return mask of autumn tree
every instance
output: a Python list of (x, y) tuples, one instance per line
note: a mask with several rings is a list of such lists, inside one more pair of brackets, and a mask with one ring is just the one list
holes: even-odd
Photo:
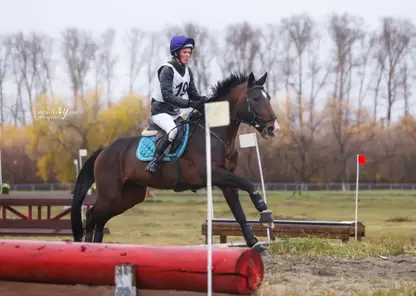
[(13, 60), (15, 81), (17, 86), (17, 99), (15, 112), (16, 116), (20, 110), (22, 114), (22, 123), (26, 122), (25, 113), (29, 113), (32, 122), (36, 116), (35, 104), (36, 97), (42, 93), (46, 93), (51, 90), (52, 80), (51, 62), (52, 48), (52, 44), (51, 40), (48, 36), (37, 33), (32, 33), (25, 35), (21, 32), (12, 36), (12, 58)]
[(10, 107), (10, 112), (13, 117), (13, 124), (16, 126), (20, 125), (25, 125), (26, 121), (26, 111), (23, 103), (24, 81), (24, 75), (21, 75), (19, 60), (19, 52), (16, 39), (12, 37), (10, 40), (11, 53), (12, 75), (14, 84), (16, 88), (16, 92), (14, 98), (14, 103)]
[[(86, 30), (71, 28), (64, 30), (59, 40), (54, 40), (40, 32), (13, 32), (0, 38), (0, 94), (1, 148), (4, 176), (11, 182), (73, 182), (75, 177), (73, 159), (78, 157), (78, 148), (86, 148), (90, 154), (100, 145), (108, 145), (118, 137), (139, 135), (149, 116), (149, 98), (155, 82), (157, 67), (171, 58), (168, 48), (169, 38), (177, 34), (193, 37), (197, 43), (190, 65), (193, 70), (198, 90), (203, 94), (210, 90), (210, 84), (220, 80), (232, 72), (255, 73), (256, 77), (268, 71), (266, 89), (272, 97), (271, 102), (282, 130), (276, 138), (265, 140), (259, 139), (265, 182), (295, 182), (299, 188), (307, 182), (350, 182), (355, 180), (355, 156), (359, 153), (367, 154), (368, 162), (360, 180), (374, 182), (413, 182), (415, 178), (411, 173), (416, 160), (416, 123), (414, 111), (414, 85), (416, 69), (415, 25), (409, 20), (388, 17), (382, 18), (379, 28), (369, 30), (363, 18), (349, 14), (332, 14), (323, 26), (307, 14), (295, 14), (261, 27), (245, 22), (236, 23), (214, 31), (195, 22), (187, 22), (152, 32), (133, 27), (125, 36), (124, 55), (119, 57), (116, 51), (116, 32), (110, 28), (94, 35)], [(241, 149), (237, 173), (254, 181), (260, 182), (255, 149)], [(116, 63), (122, 59), (127, 73), (125, 97), (116, 93)], [(68, 99), (57, 74), (62, 71), (69, 78), (66, 83), (71, 91)], [(253, 128), (242, 124), (239, 133), (255, 132)], [(41, 111), (58, 111), (59, 109), (70, 114), (46, 114), (44, 118)], [(57, 42), (59, 52), (52, 52)]]
[(95, 91), (92, 109), (93, 116), (97, 116), (100, 109), (105, 106), (102, 102), (102, 96), (104, 81), (105, 79), (104, 74), (104, 56), (102, 52), (98, 51), (97, 52), (94, 56), (94, 60), (92, 61), (94, 72), (94, 89)]
[[(90, 116), (87, 109), (84, 109), (83, 113), (70, 113), (65, 116), (58, 116), (42, 118), (37, 118), (35, 123), (31, 129), (31, 135), (26, 137), (31, 141), (30, 146), (32, 155), (36, 150), (36, 164), (40, 175), (44, 181), (57, 179), (62, 182), (69, 182), (75, 180), (75, 172), (73, 160), (77, 159), (79, 147), (83, 147), (90, 152), (94, 151), (100, 146), (104, 146), (108, 145), (121, 136), (132, 136), (140, 134), (141, 130), (140, 124), (148, 117), (148, 109), (146, 103), (139, 97), (131, 95), (122, 99), (117, 103), (99, 113), (96, 119)], [(42, 96), (37, 103), (41, 109), (57, 110), (61, 108), (69, 110), (69, 106), (60, 100), (53, 98)], [(85, 99), (92, 97), (93, 93), (92, 94)]]
[(167, 56), (168, 50), (164, 45), (163, 47), (163, 38), (159, 32), (155, 31), (151, 31), (146, 33), (145, 53), (144, 65), (145, 71), (145, 75), (146, 86), (145, 86), (147, 98), (150, 99), (153, 88), (153, 85), (156, 74), (157, 67), (159, 67), (161, 62), (161, 58), (162, 52), (166, 54), (163, 56)]
[(350, 80), (357, 85), (358, 89), (353, 91), (353, 97), (357, 99), (358, 104), (357, 117), (357, 124), (359, 125), (361, 121), (361, 113), (364, 108), (364, 100), (371, 94), (370, 92), (376, 81), (377, 75), (377, 69), (375, 65), (373, 57), (377, 49), (376, 44), (376, 36), (374, 32), (362, 28), (363, 32), (356, 45), (355, 58), (355, 69), (356, 70), (352, 69), (353, 74), (357, 79), (353, 80), (353, 76)]
[(2, 145), (1, 149), (2, 163), (2, 172), (3, 182), (8, 182), (9, 184), (18, 183), (35, 183), (40, 181), (37, 174), (35, 163), (35, 159), (30, 157), (27, 153), (27, 148), (30, 143), (30, 130), (28, 129), (29, 125), (23, 126), (17, 126), (9, 124), (5, 124), (3, 127)]
[(248, 73), (258, 71), (257, 67), (260, 51), (260, 40), (261, 32), (260, 28), (255, 27), (247, 22), (237, 23), (238, 24), (228, 25), (225, 29), (225, 36), (224, 43), (219, 52), (218, 60), (223, 76), (228, 76), (230, 72), (237, 72)]
[[(347, 14), (339, 15), (335, 14), (331, 16), (329, 24), (329, 31), (331, 39), (333, 45), (332, 50), (333, 53), (331, 61), (334, 69), (334, 79), (333, 98), (334, 102), (331, 107), (332, 129), (332, 134), (337, 147), (337, 158), (333, 160), (339, 165), (341, 176), (341, 181), (344, 182), (349, 179), (348, 160), (352, 154), (349, 143), (352, 138), (353, 134), (348, 131), (352, 122), (352, 117), (354, 116), (351, 112), (353, 103), (351, 99), (353, 74), (356, 64), (355, 50), (363, 36), (365, 34), (363, 30), (364, 20), (360, 17), (354, 16)], [(333, 113), (338, 111), (338, 115)]]
[(410, 90), (412, 85), (412, 81), (414, 80), (412, 76), (412, 69), (411, 64), (408, 57), (410, 55), (406, 54), (407, 56), (405, 60), (403, 62), (400, 73), (401, 73), (401, 79), (402, 89), (404, 104), (404, 109), (403, 116), (408, 117), (410, 116), (410, 103), (409, 101), (411, 96), (411, 92)]
[[(350, 100), (352, 88), (352, 79), (353, 71), (356, 65), (355, 50), (365, 33), (362, 29), (364, 25), (364, 20), (360, 17), (347, 14), (339, 15), (335, 14), (331, 16), (329, 26), (330, 40), (332, 41), (333, 47), (332, 49), (333, 55), (332, 61), (334, 69), (334, 79), (333, 98), (341, 101), (342, 106), (345, 99), (347, 104), (350, 104)], [(339, 111), (341, 112), (340, 117), (347, 121), (350, 114), (343, 112), (342, 107)]]
[[(8, 73), (10, 60), (10, 44), (6, 37), (1, 36), (0, 39), (0, 161), (1, 159), (0, 165), (2, 165), (3, 151), (4, 123), (5, 125), (5, 114), (4, 112), (5, 106), (4, 85), (7, 73)], [(4, 183), (0, 174), (0, 184)]]
[[(282, 136), (286, 139), (287, 147), (288, 162), (296, 173), (299, 182), (308, 182), (319, 169), (326, 164), (326, 161), (312, 161), (312, 155), (319, 156), (318, 152), (324, 148), (317, 143), (317, 134), (323, 118), (321, 113), (317, 111), (315, 103), (325, 84), (326, 79), (328, 75), (328, 70), (325, 64), (320, 57), (320, 46), (322, 41), (322, 37), (318, 32), (315, 22), (309, 16), (302, 14), (282, 19), (280, 30), (285, 49), (292, 53), (287, 58), (283, 65), (286, 67), (290, 65), (290, 71), (286, 71), (286, 86), (288, 90), (286, 98), (286, 115), (285, 119), (286, 123)], [(295, 94), (295, 101), (293, 102), (289, 94), (289, 87)]]
[(382, 18), (382, 23), (381, 28), (378, 34), (378, 47), (379, 49), (378, 56), (380, 79), (384, 84), (385, 88), (385, 97), (387, 102), (386, 117), (388, 125), (390, 125), (392, 116), (392, 110), (393, 106), (398, 99), (403, 96), (399, 93), (403, 90), (403, 79), (401, 76), (401, 70), (406, 60), (406, 54), (409, 53), (409, 47), (411, 46), (411, 42), (416, 36), (416, 28), (410, 21), (390, 18)]
[[(338, 100), (328, 99), (325, 108), (328, 118), (325, 132), (326, 136), (325, 141), (330, 143), (330, 153), (332, 160), (332, 173), (335, 179), (343, 183), (344, 184), (350, 180), (350, 161), (356, 160), (352, 157), (360, 152), (362, 147), (375, 138), (374, 130), (375, 126), (372, 122), (370, 116), (364, 111), (361, 112), (361, 121), (359, 125), (355, 123), (357, 120), (357, 108), (346, 100)], [(350, 114), (350, 121), (346, 121), (342, 114)]]
[[(230, 72), (239, 72), (247, 74), (258, 70), (260, 49), (260, 39), (261, 29), (253, 26), (247, 22), (243, 22), (232, 25), (229, 25), (225, 28), (224, 33), (223, 45), (217, 50), (217, 58), (219, 67), (222, 73), (223, 77), (229, 76)], [(255, 151), (252, 149), (246, 149), (241, 152), (239, 157), (248, 160), (248, 170), (252, 172), (257, 172), (256, 168), (253, 164), (255, 159)], [(258, 72), (257, 77), (263, 73)]]
[(146, 36), (145, 32), (138, 28), (131, 28), (125, 37), (125, 41), (127, 55), (128, 59), (128, 65), (129, 73), (128, 71), (129, 83), (129, 93), (133, 93), (136, 81), (144, 66), (145, 56), (145, 48), (144, 43)]
[(268, 24), (262, 29), (262, 33), (260, 36), (259, 63), (260, 67), (261, 65), (260, 71), (268, 73), (268, 78), (266, 81), (265, 87), (273, 99), (277, 99), (277, 94), (279, 87), (279, 85), (282, 81), (281, 73), (279, 67), (279, 60), (281, 59), (282, 51), (282, 47), (281, 36), (278, 23), (274, 23), (272, 24)]
[(106, 82), (107, 89), (107, 93), (106, 108), (112, 105), (111, 98), (112, 82), (114, 78), (115, 65), (117, 61), (117, 58), (114, 53), (114, 42), (116, 35), (116, 31), (113, 29), (108, 29), (102, 34), (101, 38), (101, 42), (99, 45), (99, 49), (103, 64), (104, 75)]
[(1, 36), (0, 39), (0, 117), (1, 131), (1, 135), (3, 135), (3, 126), (5, 122), (5, 97), (4, 86), (10, 72), (10, 58), (11, 48), (8, 36)]
[(87, 74), (91, 71), (93, 63), (98, 47), (91, 34), (85, 31), (74, 28), (68, 28), (62, 32), (61, 49), (68, 73), (73, 95), (73, 110), (77, 111), (81, 110), (81, 106), (84, 102), (84, 98)]

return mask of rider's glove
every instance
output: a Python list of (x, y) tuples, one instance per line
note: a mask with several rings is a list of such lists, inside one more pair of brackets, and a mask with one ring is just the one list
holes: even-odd
[(200, 96), (199, 101), (203, 101), (204, 102), (208, 101), (208, 97), (206, 96)]
[(204, 101), (202, 100), (198, 101), (189, 101), (189, 107), (190, 107), (194, 109), (202, 109), (204, 104)]

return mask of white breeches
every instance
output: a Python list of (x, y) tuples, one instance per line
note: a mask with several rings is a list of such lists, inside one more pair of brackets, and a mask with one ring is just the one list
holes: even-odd
[(175, 138), (177, 136), (178, 130), (174, 121), (174, 120), (180, 116), (176, 115), (178, 116), (173, 116), (166, 113), (162, 113), (152, 116), (152, 118), (153, 122), (166, 132), (168, 135), (169, 141), (172, 142)]

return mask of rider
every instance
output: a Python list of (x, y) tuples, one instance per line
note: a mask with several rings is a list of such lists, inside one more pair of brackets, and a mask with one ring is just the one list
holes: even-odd
[(162, 64), (157, 71), (157, 80), (152, 94), (151, 109), (151, 118), (153, 122), (166, 132), (168, 136), (161, 138), (156, 147), (154, 157), (145, 170), (151, 173), (155, 173), (163, 157), (166, 149), (172, 142), (175, 138), (177, 134), (177, 128), (174, 120), (180, 117), (180, 108), (189, 108), (200, 109), (208, 98), (199, 94), (194, 83), (193, 73), (187, 65), (191, 56), (196, 42), (191, 38), (181, 35), (172, 37), (170, 44), (170, 51), (172, 58), (169, 62)]

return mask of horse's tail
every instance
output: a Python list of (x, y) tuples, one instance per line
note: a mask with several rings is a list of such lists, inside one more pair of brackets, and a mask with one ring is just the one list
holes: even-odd
[(94, 165), (96, 160), (98, 156), (104, 148), (99, 148), (88, 158), (80, 171), (77, 177), (76, 183), (73, 192), (73, 196), (71, 212), (71, 224), (73, 237), (75, 242), (81, 242), (83, 236), (82, 215), (81, 210), (84, 199), (87, 192), (95, 181), (94, 170)]

